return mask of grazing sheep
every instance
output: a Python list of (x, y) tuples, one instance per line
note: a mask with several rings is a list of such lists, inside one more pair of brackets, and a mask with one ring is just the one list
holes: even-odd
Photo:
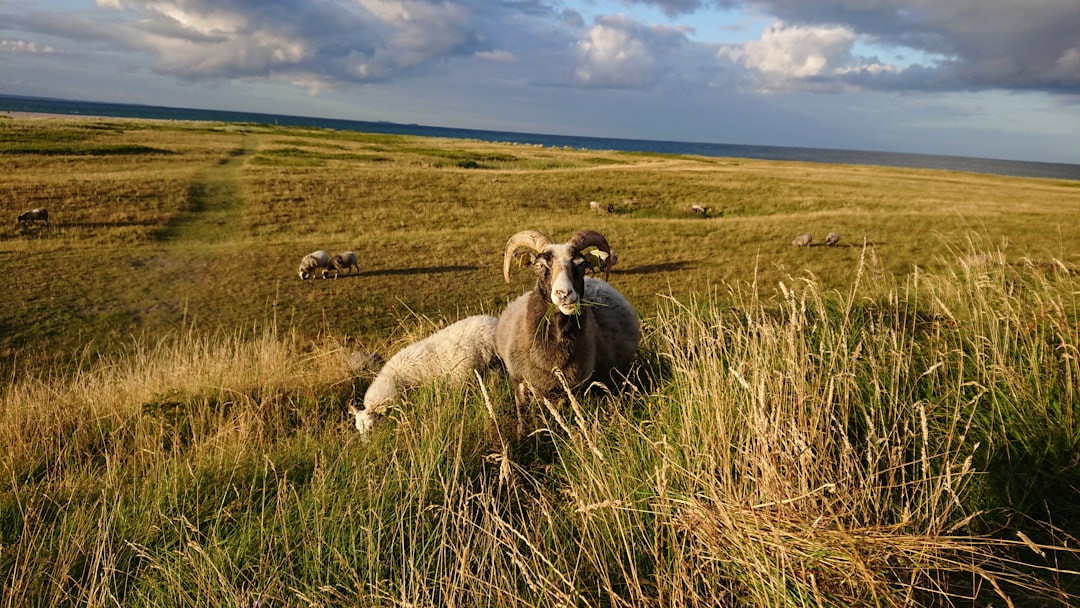
[(812, 236), (808, 233), (798, 235), (792, 242), (791, 245), (797, 247), (805, 247), (810, 245), (812, 241)]
[(321, 250), (317, 250), (304, 256), (301, 261), (298, 270), (300, 278), (304, 280), (315, 275), (316, 270), (323, 269), (329, 266), (330, 260), (329, 254), (325, 251)]
[(408, 389), (441, 380), (460, 385), (474, 377), (474, 372), (484, 372), (497, 362), (495, 337), (498, 318), (488, 315), (475, 315), (456, 322), (431, 335), (400, 350), (387, 361), (365, 393), (363, 410), (349, 405), (349, 411), (354, 417), (355, 428), (365, 434), (373, 425), (382, 411)]
[(829, 232), (825, 239), (825, 245), (830, 247), (835, 245), (839, 243), (840, 237), (838, 233), (833, 232)]
[(18, 215), (17, 224), (32, 224), (38, 221), (43, 222), (45, 226), (49, 226), (48, 213), (47, 209), (40, 208), (36, 208)]
[(683, 210), (690, 214), (697, 214), (705, 217), (708, 213), (708, 208), (698, 204), (693, 204)]
[(330, 272), (334, 271), (335, 280), (343, 270), (348, 270), (355, 269), (355, 273), (359, 273), (359, 268), (356, 254), (352, 250), (332, 256), (329, 261), (329, 266), (322, 269), (322, 277), (325, 279)]
[(593, 230), (582, 230), (575, 234), (564, 244), (555, 244), (545, 235), (532, 229), (512, 235), (504, 249), (503, 278), (509, 283), (511, 265), (520, 249), (538, 276), (534, 288), (511, 302), (500, 317), (496, 332), (496, 347), (514, 386), (515, 399), (519, 407), (528, 400), (530, 390), (534, 396), (544, 396), (556, 391), (562, 386), (556, 370), (563, 376), (570, 387), (579, 387), (591, 379), (610, 380), (616, 371), (625, 371), (635, 356), (641, 336), (639, 317), (627, 300), (605, 281), (584, 275), (588, 267), (610, 268), (614, 257), (605, 238)]
[(606, 213), (614, 213), (614, 205), (610, 203), (606, 205), (597, 201), (590, 201), (589, 205), (591, 210), (595, 212)]

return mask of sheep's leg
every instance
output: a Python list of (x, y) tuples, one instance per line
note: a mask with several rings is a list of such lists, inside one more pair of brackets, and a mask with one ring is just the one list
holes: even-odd
[(515, 399), (515, 403), (517, 423), (516, 436), (519, 441), (524, 437), (524, 426), (525, 422), (523, 417), (522, 408), (527, 400), (527, 393), (528, 389), (523, 381), (516, 381), (513, 390)]

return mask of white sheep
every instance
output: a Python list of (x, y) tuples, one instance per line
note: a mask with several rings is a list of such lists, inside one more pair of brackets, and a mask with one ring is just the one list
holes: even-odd
[(840, 239), (840, 235), (835, 232), (829, 232), (825, 239), (825, 245), (830, 247), (834, 246), (839, 243)]
[(322, 277), (325, 279), (330, 272), (334, 272), (335, 280), (343, 270), (350, 270), (355, 269), (355, 273), (359, 273), (358, 259), (356, 253), (351, 251), (341, 253), (337, 254), (330, 258), (328, 266), (322, 269)]
[(318, 250), (304, 256), (300, 262), (298, 272), (301, 279), (304, 280), (314, 275), (317, 270), (326, 268), (330, 262), (330, 256), (326, 251)]
[(373, 426), (381, 412), (398, 399), (409, 389), (439, 381), (461, 386), (473, 377), (475, 372), (483, 373), (497, 362), (495, 336), (498, 319), (490, 315), (474, 315), (456, 322), (400, 350), (386, 362), (365, 393), (363, 410), (349, 404), (349, 411), (354, 417), (355, 428), (364, 434)]
[(632, 306), (619, 292), (603, 280), (584, 276), (588, 268), (609, 269), (615, 259), (605, 238), (593, 230), (580, 230), (564, 244), (554, 244), (542, 233), (531, 229), (512, 235), (504, 251), (503, 278), (509, 283), (511, 264), (521, 249), (538, 276), (534, 288), (511, 302), (500, 317), (496, 332), (496, 346), (513, 384), (515, 399), (519, 407), (529, 399), (529, 395), (544, 396), (559, 390), (564, 379), (571, 388), (582, 385), (592, 379), (606, 381), (615, 379), (617, 373), (625, 373), (635, 356), (641, 336), (640, 321)]
[(805, 247), (810, 245), (812, 241), (812, 235), (808, 233), (798, 235), (792, 242), (791, 245), (797, 247)]

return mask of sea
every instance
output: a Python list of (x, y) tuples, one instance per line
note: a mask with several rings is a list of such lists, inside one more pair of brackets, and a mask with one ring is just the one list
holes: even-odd
[(1080, 164), (1036, 162), (938, 155), (833, 149), (592, 137), (455, 128), (376, 121), (366, 121), (273, 114), (69, 100), (7, 95), (0, 95), (0, 112), (23, 112), (91, 116), (242, 123), (320, 128), (335, 130), (479, 140), (594, 150), (609, 150), (735, 158), (934, 169), (1022, 177), (1080, 180)]

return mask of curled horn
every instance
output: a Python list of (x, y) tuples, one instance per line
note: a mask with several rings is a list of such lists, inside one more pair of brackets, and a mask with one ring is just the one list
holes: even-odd
[(514, 255), (519, 249), (526, 248), (534, 252), (540, 252), (551, 243), (550, 239), (542, 233), (534, 230), (525, 230), (512, 235), (507, 242), (504, 253), (503, 268), (504, 279), (508, 284), (510, 281), (510, 266)]
[(604, 274), (606, 280), (608, 275), (608, 270), (610, 266), (607, 261), (611, 259), (612, 253), (609, 245), (605, 237), (598, 232), (588, 229), (583, 229), (574, 234), (566, 244), (579, 252), (590, 247), (595, 247), (600, 251), (604, 252), (603, 265)]

